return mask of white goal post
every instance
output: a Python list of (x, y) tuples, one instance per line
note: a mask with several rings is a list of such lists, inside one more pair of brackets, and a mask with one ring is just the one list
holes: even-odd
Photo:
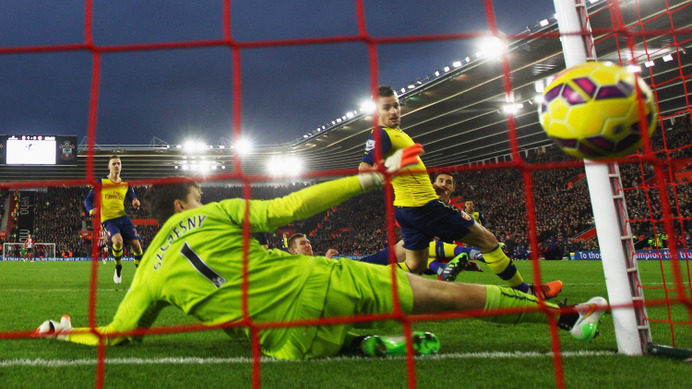
[[(24, 260), (23, 255), (21, 254), (24, 243), (3, 243), (2, 257), (4, 261), (19, 260)], [(34, 260), (41, 257), (54, 259), (56, 256), (56, 243), (34, 243), (34, 251), (33, 256)]]

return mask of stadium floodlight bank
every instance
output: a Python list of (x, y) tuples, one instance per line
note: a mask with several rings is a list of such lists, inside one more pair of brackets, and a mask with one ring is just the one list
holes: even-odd
[[(614, 162), (603, 162), (585, 161), (585, 170), (596, 228), (610, 305), (624, 308), (612, 309), (612, 314), (618, 350), (619, 354), (640, 355), (644, 353), (681, 358), (690, 358), (691, 354), (690, 350), (678, 349), (653, 343), (644, 299), (631, 230), (622, 192), (622, 185), (618, 164)], [(565, 64), (569, 68), (597, 58), (592, 37), (585, 0), (554, 0)]]
[[(7, 261), (20, 261), (24, 260), (24, 256), (22, 253), (24, 243), (3, 243), (2, 260)], [(56, 243), (34, 243), (33, 260), (50, 259), (54, 260), (56, 258)], [(38, 254), (42, 251), (42, 255)]]

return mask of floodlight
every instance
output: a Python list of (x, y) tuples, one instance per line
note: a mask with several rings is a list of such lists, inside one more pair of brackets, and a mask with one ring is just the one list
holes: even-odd
[(637, 73), (641, 72), (641, 69), (639, 65), (628, 65), (626, 68), (627, 71), (631, 73)]
[(241, 156), (249, 153), (252, 151), (253, 146), (250, 140), (246, 138), (239, 138), (235, 145), (235, 148)]
[(480, 42), (480, 46), (481, 54), (489, 59), (497, 59), (501, 57), (506, 50), (507, 46), (507, 42), (495, 36), (484, 37)]

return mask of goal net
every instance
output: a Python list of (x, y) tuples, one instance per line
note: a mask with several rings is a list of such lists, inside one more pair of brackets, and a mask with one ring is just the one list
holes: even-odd
[[(56, 257), (56, 243), (34, 243), (33, 256), (34, 260), (54, 260)], [(2, 256), (4, 261), (22, 260), (24, 259), (25, 251), (23, 243), (3, 243), (3, 247)]]
[[(246, 199), (261, 199), (264, 189), (252, 185), (273, 185), (276, 172), (295, 187), (356, 172), (364, 150), (373, 151), (375, 162), (383, 158), (373, 107), (346, 107), (331, 118), (316, 117), (322, 124), (310, 127), (294, 143), (279, 145), (261, 126), (251, 125), (265, 114), (267, 89), (285, 129), (294, 112), (317, 104), (308, 103), (311, 95), (377, 95), (377, 84), (392, 84), (401, 100), (403, 128), (427, 153), (422, 158), (430, 174), (451, 173), (462, 179), (456, 195), (476, 201), (490, 223), (487, 229), (507, 244), (526, 281), (538, 284), (561, 276), (571, 304), (593, 296), (608, 296), (608, 317), (600, 337), (585, 346), (558, 330), (555, 314), (544, 304), (540, 306), (550, 327), (522, 325), (506, 331), (468, 319), (477, 316), (507, 315), (511, 310), (452, 312), (451, 314), (407, 315), (397, 303), (391, 314), (309, 318), (294, 322), (282, 317), (274, 321), (252, 317), (257, 305), (250, 269), (256, 269), (250, 253), (250, 222), (243, 224), (242, 260), (234, 277), (242, 280), (237, 305), (242, 307), (242, 318), (221, 325), (178, 325), (165, 319), (126, 335), (185, 333), (185, 338), (219, 328), (248, 334), (250, 344), (223, 342), (224, 362), (244, 364), (242, 372), (257, 389), (262, 379), (270, 384), (289, 375), (292, 367), (261, 358), (263, 336), (276, 328), (305, 327), (306, 334), (317, 326), (395, 320), (407, 335), (421, 323), (443, 335), (444, 349), (454, 352), (442, 358), (415, 360), (414, 348), (408, 344), (404, 376), (410, 387), (441, 385), (439, 370), (454, 370), (465, 359), (484, 371), (467, 370), (468, 386), (491, 387), (516, 378), (504, 375), (535, 370), (552, 376), (544, 381), (527, 380), (534, 386), (563, 388), (572, 376), (602, 387), (602, 380), (630, 382), (644, 375), (642, 370), (659, 363), (632, 364), (632, 359), (611, 355), (626, 337), (638, 344), (624, 353), (661, 353), (661, 349), (689, 359), (692, 344), (692, 109), (689, 97), (692, 88), (692, 0), (555, 0), (562, 7), (545, 7), (545, 18), (517, 33), (507, 32), (499, 16), (520, 19), (517, 7), (501, 6), (499, 0), (452, 3), (449, 9), (420, 2), (420, 9), (408, 3), (409, 19), (393, 17), (378, 2), (321, 2), (320, 4), (353, 3), (348, 30), (292, 31), (301, 26), (333, 24), (322, 7), (301, 7), (300, 15), (319, 9), (319, 24), (282, 16), (280, 22), (293, 22), (292, 29), (275, 29), (279, 25), (265, 19), (262, 35), (242, 29), (255, 11), (264, 17), (282, 13), (225, 1), (223, 11), (213, 12), (216, 34), (178, 35), (179, 32), (201, 32), (208, 24), (196, 14), (188, 29), (175, 24), (175, 35), (150, 35), (156, 15), (169, 12), (151, 12), (144, 35), (103, 37), (111, 28), (111, 9), (88, 1), (83, 30), (74, 44), (37, 45), (1, 49), (0, 64), (12, 57), (38, 57), (46, 53), (90, 55), (90, 78), (84, 177), (41, 182), (27, 174), (20, 177), (21, 187), (95, 184), (96, 199), (102, 186), (98, 179), (108, 155), (96, 154), (103, 135), (118, 127), (121, 115), (109, 110), (124, 84), (141, 85), (140, 96), (159, 90), (157, 82), (168, 84), (175, 65), (184, 64), (186, 85), (160, 103), (174, 110), (153, 114), (152, 105), (133, 98), (127, 109), (145, 106), (146, 117), (161, 117), (184, 123), (191, 116), (170, 117), (184, 105), (186, 95), (206, 95), (188, 87), (209, 83), (232, 99), (218, 99), (224, 115), (220, 120), (192, 124), (229, 129), (224, 138), (232, 138), (217, 150), (198, 139), (188, 145), (158, 144), (151, 147), (166, 158), (151, 163), (137, 182), (142, 185), (179, 182), (181, 177), (202, 178), (205, 182), (240, 183), (242, 195), (228, 196), (230, 190), (205, 189), (205, 201), (215, 194)], [(601, 166), (568, 157), (552, 144), (540, 127), (536, 108), (545, 102), (544, 92), (558, 74), (573, 63), (564, 58), (562, 41), (576, 41), (590, 55), (583, 60), (612, 61), (639, 75), (654, 92), (658, 113), (653, 136), (638, 127), (621, 127), (619, 130), (644, 137), (641, 150)], [(319, 253), (336, 246), (339, 252), (372, 253), (368, 244), (394, 245), (397, 240), (390, 178), (384, 191), (371, 191), (346, 212), (332, 208), (315, 220), (314, 230), (296, 221), (287, 231), (306, 232), (324, 247)], [(344, 383), (390, 370), (389, 360), (365, 363), (376, 367), (368, 371), (359, 361), (334, 364), (345, 366)], [(189, 247), (181, 253), (194, 269), (217, 289), (231, 278), (220, 277)], [(462, 274), (461, 281), (507, 285), (503, 276), (514, 276), (509, 266), (499, 274)], [(573, 99), (598, 93), (595, 84), (584, 78), (579, 94), (569, 85), (549, 98)], [(431, 59), (405, 82), (395, 78), (398, 69), (416, 55)], [(96, 317), (102, 283), (90, 282), (88, 312), (75, 325), (85, 325), (85, 316)], [(107, 352), (100, 346), (97, 355), (95, 387), (104, 387)], [(314, 370), (328, 370), (331, 382), (339, 382), (337, 369), (306, 369), (312, 374), (292, 377), (293, 382), (314, 382)], [(182, 376), (180, 364), (149, 369), (165, 378)], [(21, 243), (2, 245), (4, 259), (21, 260)], [(606, 95), (641, 93), (626, 84), (608, 87)], [(463, 52), (457, 46), (478, 38), (482, 50)], [(162, 74), (149, 77), (134, 69), (161, 66)], [(216, 359), (205, 368), (223, 367), (223, 375), (216, 379), (230, 380), (228, 368)], [(454, 57), (428, 53), (428, 42), (443, 48)], [(264, 138), (263, 143), (278, 146), (250, 148), (248, 138)], [(55, 244), (40, 243), (45, 257), (55, 256)], [(92, 260), (90, 271), (95, 282), (104, 267)], [(292, 157), (304, 157), (304, 172), (288, 163)], [(302, 60), (304, 73), (288, 70), (292, 60)], [(16, 333), (0, 331), (0, 352), (4, 339), (15, 339)], [(619, 260), (616, 278), (604, 264)], [(593, 369), (615, 361), (622, 369)], [(148, 128), (170, 128), (170, 123), (147, 123)], [(218, 55), (204, 62), (198, 60), (208, 50)], [(289, 77), (292, 87), (280, 87), (277, 81)], [(268, 162), (277, 162), (272, 173), (262, 169)], [(385, 292), (398, 302), (397, 287)], [(206, 103), (197, 108), (204, 113), (215, 110)], [(564, 3), (577, 10), (564, 17)], [(9, 311), (6, 316), (19, 322), (23, 318)], [(606, 147), (613, 139), (594, 137)], [(474, 4), (484, 12), (469, 16)], [(435, 28), (424, 28), (425, 21), (435, 20)], [(43, 25), (27, 18), (23, 25)], [(318, 93), (307, 90), (310, 85), (319, 85)], [(372, 374), (353, 374), (353, 367)], [(203, 67), (182, 61), (192, 58)], [(340, 22), (346, 12), (334, 12)], [(442, 19), (451, 15), (449, 29)], [(173, 137), (177, 130), (158, 135)], [(457, 355), (457, 351), (473, 351), (473, 354)], [(258, 82), (271, 79), (271, 87)], [(90, 255), (98, 256), (95, 244)]]

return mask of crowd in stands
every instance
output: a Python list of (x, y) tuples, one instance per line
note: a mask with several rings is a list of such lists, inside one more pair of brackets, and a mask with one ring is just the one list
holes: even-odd
[[(528, 234), (530, 218), (534, 220), (539, 255), (549, 259), (563, 258), (571, 252), (598, 250), (597, 239), (580, 236), (595, 227), (583, 166), (533, 170), (530, 176), (535, 214), (527, 214), (526, 178), (519, 169), (459, 169), (451, 173), (455, 176), (457, 191), (451, 196), (473, 201), (477, 209), (482, 210), (487, 221), (486, 227), (507, 245), (514, 258), (527, 260), (532, 256)], [(351, 199), (329, 210), (306, 220), (296, 222), (281, 229), (309, 233), (316, 254), (324, 254), (330, 247), (344, 254), (366, 255), (386, 247), (388, 240), (387, 217), (384, 191), (378, 190)], [(79, 232), (91, 228), (91, 219), (84, 215), (83, 201), (90, 188), (84, 187), (50, 188), (43, 192), (37, 192), (34, 226), (35, 241), (56, 243), (58, 255), (64, 251), (86, 257), (90, 252), (90, 240), (81, 238)], [(640, 248), (650, 247), (651, 238), (662, 231), (663, 207), (655, 185), (655, 169), (650, 163), (624, 163), (619, 165), (632, 227)], [(681, 245), (689, 248), (692, 243), (692, 211), (692, 164), (674, 165), (674, 171), (664, 169), (670, 209), (675, 217), (674, 224)], [(683, 161), (692, 156), (692, 129), (688, 115), (673, 121), (669, 128), (653, 137), (651, 144), (653, 150)], [(233, 197), (246, 197), (243, 186), (203, 184), (203, 202), (210, 202)], [(539, 150), (532, 150), (522, 156), (527, 163), (547, 166), (552, 162), (570, 160), (555, 146)], [(282, 186), (251, 186), (250, 197), (256, 199), (268, 199), (282, 196), (307, 186), (301, 183)], [(155, 225), (138, 225), (138, 231), (146, 248), (158, 229)], [(152, 219), (144, 207), (136, 210), (126, 203), (126, 209), (132, 220)], [(269, 247), (280, 248), (283, 240), (278, 234), (268, 234)], [(136, 187), (135, 191), (141, 199), (146, 188)], [(675, 176), (688, 168), (691, 172), (689, 176)], [(401, 238), (399, 230), (395, 228), (394, 241)]]

